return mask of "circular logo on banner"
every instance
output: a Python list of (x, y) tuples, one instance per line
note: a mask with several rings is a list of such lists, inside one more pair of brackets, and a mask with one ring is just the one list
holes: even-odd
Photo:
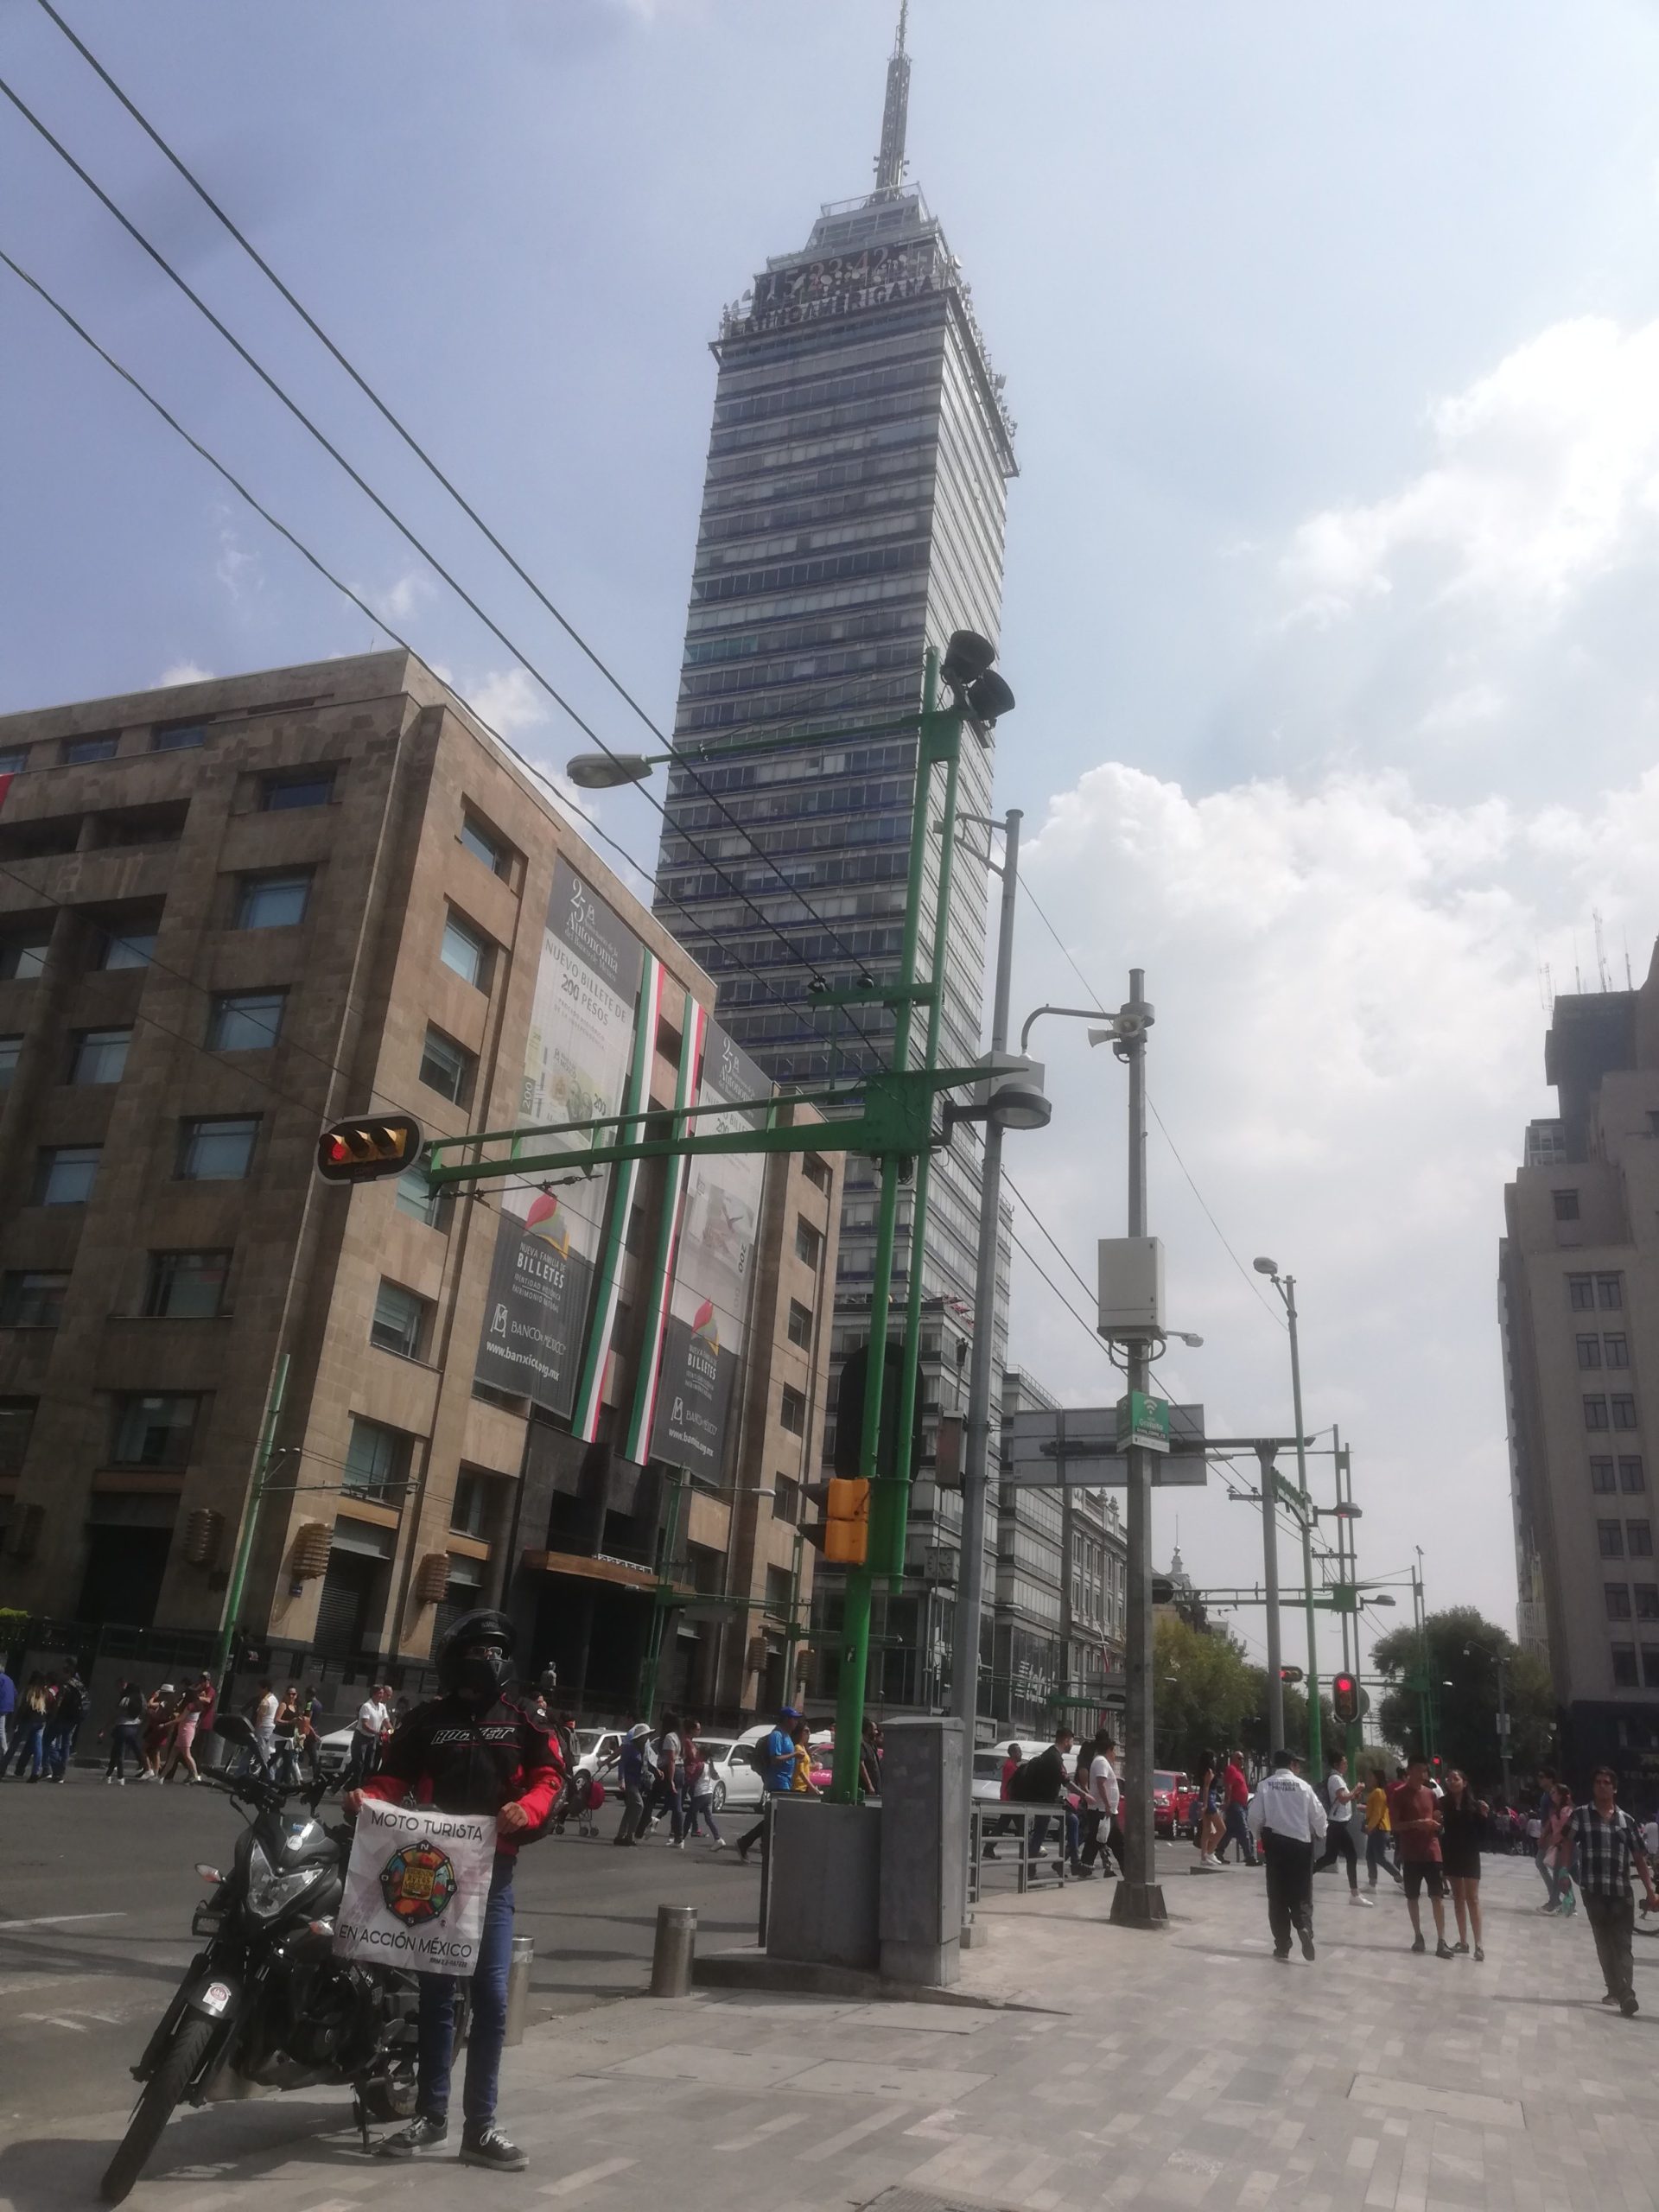
[(379, 1879), (387, 1910), (405, 1925), (421, 1925), (441, 1918), (454, 1897), (458, 1883), (454, 1866), (448, 1856), (431, 1844), (419, 1844), (399, 1848), (387, 1861)]

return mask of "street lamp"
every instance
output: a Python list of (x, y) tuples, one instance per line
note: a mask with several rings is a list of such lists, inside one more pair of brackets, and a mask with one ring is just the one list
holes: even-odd
[(1313, 1603), (1311, 1544), (1313, 1511), (1308, 1488), (1304, 1430), (1295, 1282), (1294, 1276), (1281, 1277), (1275, 1260), (1260, 1255), (1254, 1260), (1255, 1271), (1269, 1277), (1286, 1307), (1289, 1332), (1298, 1480), (1300, 1495), (1308, 1662), (1307, 1667), (1308, 1760), (1317, 1773), (1322, 1762), (1322, 1729), (1319, 1707), (1316, 1618)]

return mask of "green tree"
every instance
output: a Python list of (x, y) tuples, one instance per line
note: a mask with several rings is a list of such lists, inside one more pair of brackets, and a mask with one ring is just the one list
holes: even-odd
[(1429, 1615), (1422, 1630), (1404, 1624), (1376, 1641), (1370, 1656), (1376, 1671), (1394, 1679), (1383, 1693), (1378, 1715), (1382, 1736), (1406, 1750), (1424, 1750), (1424, 1699), (1433, 1700), (1434, 1746), (1446, 1764), (1460, 1766), (1481, 1790), (1496, 1789), (1502, 1779), (1500, 1745), (1497, 1732), (1498, 1660), (1505, 1662), (1512, 1770), (1519, 1785), (1553, 1752), (1555, 1738), (1553, 1690), (1548, 1669), (1535, 1656), (1522, 1652), (1505, 1631), (1471, 1607), (1459, 1606)]

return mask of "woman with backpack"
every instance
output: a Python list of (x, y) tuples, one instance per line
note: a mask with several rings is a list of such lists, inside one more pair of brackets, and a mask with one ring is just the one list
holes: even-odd
[(714, 1815), (716, 1777), (711, 1763), (706, 1758), (700, 1739), (700, 1722), (688, 1719), (683, 1725), (684, 1773), (688, 1795), (688, 1815), (685, 1831), (678, 1847), (683, 1849), (696, 1834), (700, 1822), (705, 1827), (716, 1849), (725, 1847)]

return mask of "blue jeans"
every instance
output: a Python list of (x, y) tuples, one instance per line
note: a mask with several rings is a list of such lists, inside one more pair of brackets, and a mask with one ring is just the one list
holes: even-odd
[(1236, 1846), (1240, 1862), (1249, 1865), (1255, 1865), (1255, 1853), (1248, 1828), (1245, 1807), (1230, 1802), (1226, 1808), (1224, 1838), (1217, 1855), (1230, 1842)]
[[(467, 2124), (481, 2124), (494, 2117), (501, 2053), (504, 2046), (514, 1913), (514, 1855), (499, 1852), (494, 1859), (478, 1960), (471, 1982), (471, 2009), (462, 2111)], [(455, 1978), (443, 1975), (421, 1974), (418, 2029), (418, 2099), (420, 2113), (435, 2118), (448, 2117), (454, 2043)]]
[(48, 1721), (45, 1733), (45, 1763), (54, 1779), (60, 1779), (73, 1754), (79, 1734), (80, 1723), (78, 1719), (64, 1726), (54, 1726)]
[(29, 1779), (38, 1779), (44, 1770), (44, 1721), (26, 1717), (19, 1726), (15, 1743), (16, 1770), (19, 1778), (22, 1779), (25, 1765), (29, 1766)]

